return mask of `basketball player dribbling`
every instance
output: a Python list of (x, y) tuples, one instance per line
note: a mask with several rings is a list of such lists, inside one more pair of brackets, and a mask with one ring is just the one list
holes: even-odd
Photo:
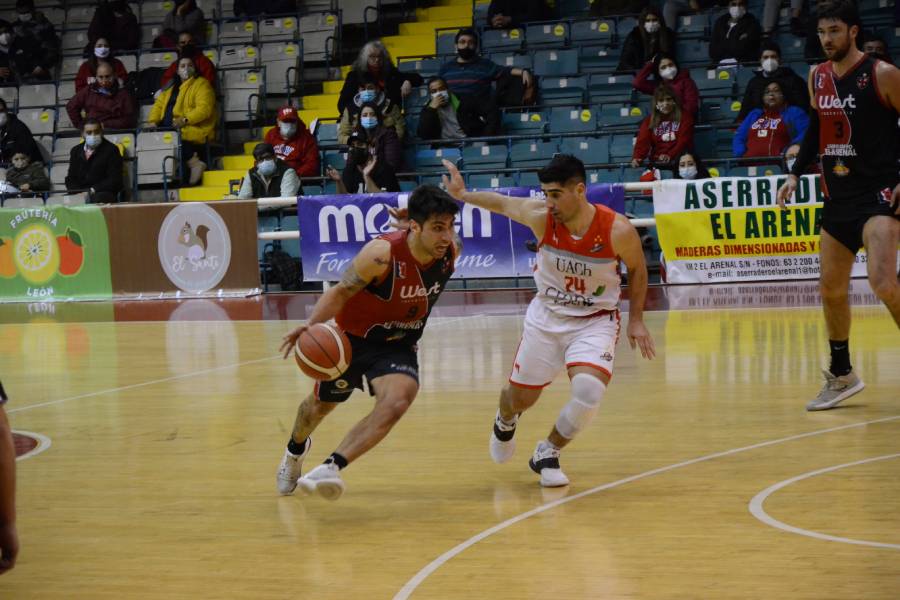
[[(428, 317), (454, 270), (454, 261), (462, 248), (453, 226), (459, 205), (446, 193), (434, 186), (422, 185), (411, 193), (408, 205), (408, 225), (405, 211), (396, 211), (398, 230), (373, 239), (361, 249), (336, 285), (328, 289), (318, 300), (308, 321), (285, 336), (281, 348), (286, 359), (302, 332), (311, 326), (334, 318), (351, 342), (352, 360), (348, 370), (335, 380), (317, 383), (313, 391), (299, 406), (292, 434), (277, 473), (277, 490), (283, 495), (289, 495), (298, 487), (306, 494), (315, 493), (329, 500), (339, 499), (345, 488), (340, 471), (381, 441), (409, 408), (418, 390), (418, 368), (416, 345), (422, 334)], [(325, 416), (350, 396), (355, 388), (362, 389), (364, 377), (375, 400), (374, 409), (350, 430), (334, 452), (322, 463), (301, 478), (302, 464), (311, 447), (311, 435)]]
[(561, 411), (547, 439), (539, 441), (528, 466), (539, 475), (542, 487), (558, 487), (570, 483), (559, 464), (560, 451), (593, 420), (612, 375), (614, 355), (619, 332), (620, 260), (627, 266), (630, 288), (630, 304), (627, 334), (632, 348), (637, 346), (644, 357), (651, 360), (655, 353), (653, 340), (642, 319), (648, 276), (639, 235), (627, 218), (605, 207), (591, 205), (586, 198), (586, 173), (582, 162), (572, 155), (557, 155), (538, 175), (546, 199), (522, 199), (489, 192), (468, 192), (459, 171), (448, 160), (443, 163), (450, 175), (444, 177), (444, 187), (457, 199), (500, 214), (529, 227), (540, 242), (534, 276), (538, 292), (529, 305), (509, 381), (501, 393), (489, 447), (492, 459), (499, 464), (509, 461), (515, 450), (514, 435), (519, 416), (536, 403), (544, 389), (564, 367), (571, 381), (571, 397)]
[(810, 411), (829, 409), (863, 389), (864, 383), (850, 365), (849, 340), (851, 317), (848, 293), (851, 270), (860, 247), (866, 248), (868, 278), (874, 292), (887, 307), (900, 328), (900, 285), (897, 278), (897, 248), (900, 236), (900, 175), (897, 168), (900, 155), (900, 129), (897, 124), (900, 111), (900, 69), (865, 54), (855, 46), (861, 25), (855, 4), (850, 0), (821, 1), (818, 6), (818, 35), (828, 61), (811, 68), (809, 81), (812, 109), (810, 124), (787, 182), (778, 191), (778, 204), (782, 207), (795, 193), (799, 176), (819, 154), (825, 195), (820, 238), (820, 289), (830, 346), (831, 362), (828, 371), (822, 371), (827, 382), (817, 396), (805, 406)]

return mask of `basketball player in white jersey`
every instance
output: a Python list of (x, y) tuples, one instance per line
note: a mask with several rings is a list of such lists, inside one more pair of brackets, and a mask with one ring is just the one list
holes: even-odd
[(455, 199), (504, 215), (531, 228), (539, 243), (534, 279), (538, 290), (527, 311), (522, 336), (507, 387), (502, 390), (490, 444), (491, 458), (501, 464), (512, 458), (515, 449), (513, 437), (519, 416), (537, 402), (543, 390), (565, 366), (571, 382), (571, 397), (561, 411), (547, 439), (539, 441), (528, 466), (539, 475), (542, 487), (568, 486), (569, 480), (559, 466), (559, 452), (593, 420), (612, 376), (614, 353), (619, 332), (620, 260), (627, 266), (630, 288), (628, 338), (632, 348), (638, 347), (645, 358), (652, 359), (655, 353), (653, 340), (642, 319), (648, 276), (639, 234), (626, 218), (605, 207), (589, 204), (586, 195), (586, 175), (582, 161), (571, 155), (557, 155), (538, 175), (545, 198), (535, 199), (511, 197), (489, 192), (467, 192), (462, 176), (451, 162), (443, 161), (450, 177), (444, 176), (444, 186)]

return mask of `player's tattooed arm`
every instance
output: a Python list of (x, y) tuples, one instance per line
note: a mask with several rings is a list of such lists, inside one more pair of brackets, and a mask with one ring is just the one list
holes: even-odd
[(346, 269), (338, 286), (342, 294), (347, 298), (356, 294), (372, 282), (382, 277), (389, 268), (391, 263), (390, 248), (390, 243), (384, 240), (373, 240), (365, 246)]
[(358, 274), (353, 264), (351, 263), (344, 272), (340, 281), (339, 284), (348, 295), (352, 295), (363, 289), (369, 283)]

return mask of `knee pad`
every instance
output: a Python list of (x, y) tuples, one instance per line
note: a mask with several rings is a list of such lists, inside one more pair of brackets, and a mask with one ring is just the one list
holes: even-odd
[(557, 432), (567, 439), (572, 439), (592, 421), (600, 405), (603, 396), (606, 390), (606, 385), (598, 378), (585, 373), (577, 373), (571, 379), (571, 389), (572, 397), (561, 411), (555, 425)]

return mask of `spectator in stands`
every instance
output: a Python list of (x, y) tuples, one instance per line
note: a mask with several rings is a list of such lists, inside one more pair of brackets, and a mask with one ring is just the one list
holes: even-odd
[(16, 150), (12, 158), (12, 166), (6, 170), (6, 182), (16, 188), (23, 193), (39, 193), (49, 191), (51, 186), (50, 180), (41, 162), (33, 162), (27, 150)]
[(451, 140), (483, 136), (487, 123), (478, 110), (473, 110), (471, 98), (464, 101), (449, 91), (446, 81), (439, 77), (433, 77), (428, 84), (430, 100), (420, 113), (417, 135), (422, 139), (436, 139)]
[[(206, 57), (203, 53), (197, 46), (191, 33), (184, 32), (178, 35), (177, 47), (179, 51), (179, 57), (185, 57), (192, 58), (196, 67), (198, 74), (207, 80), (215, 89), (217, 84), (216, 79), (216, 68), (210, 59)], [(177, 75), (178, 71), (179, 60), (176, 60), (167, 67), (160, 80), (160, 87), (163, 88)]]
[(179, 59), (178, 78), (170, 82), (157, 97), (148, 119), (153, 126), (162, 127), (174, 127), (180, 131), (182, 173), (189, 171), (188, 185), (196, 185), (200, 181), (207, 166), (200, 157), (206, 155), (207, 143), (215, 139), (218, 118), (215, 93), (211, 84), (205, 78), (198, 76), (194, 60), (185, 56)]
[(767, 85), (763, 94), (763, 107), (751, 111), (741, 124), (733, 139), (734, 157), (765, 157), (780, 156), (788, 145), (801, 143), (809, 124), (809, 118), (805, 111), (796, 106), (787, 105), (780, 83), (773, 81)]
[(15, 59), (16, 52), (14, 47), (15, 39), (11, 25), (7, 21), (0, 19), (0, 84), (17, 83)]
[(400, 71), (394, 66), (391, 56), (382, 42), (377, 40), (366, 43), (361, 49), (357, 58), (347, 76), (338, 101), (338, 110), (341, 115), (346, 109), (352, 105), (354, 97), (359, 91), (362, 74), (369, 73), (374, 79), (378, 89), (384, 93), (391, 103), (397, 106), (402, 106), (403, 98), (411, 93), (413, 87), (417, 87), (423, 83), (422, 77), (415, 73), (405, 73)]
[(863, 51), (867, 54), (893, 65), (892, 59), (889, 53), (887, 44), (883, 37), (874, 33), (869, 33), (863, 45)]
[(296, 0), (234, 0), (234, 13), (237, 18), (248, 18), (260, 16), (295, 14), (297, 11)]
[[(782, 4), (782, 0), (765, 0), (763, 16), (763, 37), (769, 37), (773, 36), (777, 27), (779, 12)], [(800, 37), (805, 36), (805, 29), (800, 17), (802, 8), (803, 0), (790, 0), (790, 30), (793, 35)]]
[(42, 162), (43, 158), (39, 148), (28, 126), (17, 118), (15, 114), (9, 111), (5, 101), (0, 97), (0, 163), (9, 165), (15, 152), (20, 151), (26, 152), (33, 162)]
[(22, 82), (50, 80), (60, 55), (61, 44), (53, 26), (41, 12), (35, 11), (33, 0), (18, 0), (16, 4), (17, 20), (12, 26), (12, 55), (14, 56), (15, 70)]
[(96, 82), (97, 65), (101, 62), (106, 62), (112, 65), (115, 75), (118, 80), (120, 85), (123, 85), (128, 76), (128, 72), (123, 63), (118, 59), (114, 57), (108, 40), (103, 37), (99, 37), (89, 48), (90, 54), (85, 62), (81, 64), (75, 78), (75, 87), (76, 93), (87, 86)]
[(267, 143), (259, 143), (253, 149), (254, 165), (243, 179), (238, 198), (243, 199), (274, 197), (296, 197), (301, 191), (301, 182), (294, 169), (276, 156), (273, 146)]
[(370, 73), (366, 72), (360, 76), (360, 83), (359, 92), (354, 96), (352, 104), (348, 105), (342, 115), (339, 126), (338, 140), (339, 144), (346, 144), (352, 131), (356, 128), (359, 122), (359, 110), (363, 103), (374, 102), (383, 116), (383, 124), (387, 127), (393, 127), (401, 141), (404, 137), (406, 132), (406, 124), (400, 106), (392, 103), (388, 97), (378, 88), (374, 78)]
[[(682, 70), (673, 56), (661, 52), (653, 60), (648, 62), (636, 76), (633, 82), (633, 87), (641, 92), (652, 96), (658, 86), (662, 83), (669, 85), (675, 93), (682, 107), (696, 117), (699, 109), (699, 92), (696, 84), (691, 77), (688, 69)], [(652, 73), (653, 78), (649, 79)]]
[(693, 139), (694, 119), (690, 112), (682, 109), (675, 93), (667, 84), (660, 84), (654, 93), (651, 114), (642, 122), (636, 141), (631, 163), (632, 167), (639, 167), (647, 160), (663, 168), (670, 168), (670, 163), (684, 151), (692, 147)]
[(810, 106), (810, 102), (807, 81), (801, 77), (789, 67), (781, 65), (781, 50), (779, 45), (773, 41), (767, 40), (762, 43), (762, 50), (760, 58), (761, 67), (747, 85), (739, 114), (737, 120), (741, 123), (753, 109), (763, 108), (763, 93), (769, 82), (778, 81), (784, 93), (787, 104), (795, 106), (807, 111)]
[(293, 107), (285, 106), (278, 110), (276, 127), (271, 129), (266, 133), (265, 142), (273, 147), (276, 157), (295, 170), (299, 177), (309, 177), (319, 175), (319, 151), (316, 139), (310, 132)]
[(728, 14), (722, 16), (717, 19), (713, 27), (709, 49), (710, 57), (715, 64), (733, 64), (737, 62), (750, 62), (758, 59), (760, 52), (761, 26), (756, 17), (747, 11), (747, 0), (729, 0)]
[(520, 77), (525, 90), (525, 96), (521, 103), (530, 104), (535, 94), (534, 80), (530, 72), (524, 69), (503, 67), (486, 58), (478, 56), (478, 40), (476, 32), (468, 27), (457, 31), (456, 38), (457, 58), (442, 65), (437, 76), (446, 83), (449, 90), (461, 101), (465, 113), (484, 122), (483, 135), (488, 136), (500, 134), (500, 113), (496, 96), (490, 85), (494, 82), (498, 82), (507, 75)]
[[(791, 144), (784, 149), (783, 156), (783, 165), (784, 173), (789, 173), (793, 166), (800, 151), (801, 144)], [(803, 173), (807, 174), (816, 174), (820, 172), (818, 161), (812, 161)]]
[(677, 168), (673, 170), (673, 177), (677, 179), (684, 179), (689, 180), (710, 178), (710, 174), (707, 168), (703, 164), (700, 158), (691, 150), (680, 153), (674, 162)]
[(547, 20), (553, 17), (544, 0), (491, 0), (487, 15), (486, 24), (487, 28), (508, 29), (518, 27), (524, 23)]
[(206, 37), (206, 23), (203, 11), (197, 6), (195, 0), (175, 0), (174, 8), (166, 15), (163, 24), (163, 31), (153, 42), (154, 47), (166, 48), (181, 47), (179, 36), (183, 33), (190, 34), (193, 43), (204, 46)]
[(105, 130), (116, 129), (133, 129), (136, 125), (136, 107), (133, 99), (119, 84), (114, 74), (112, 65), (106, 62), (102, 62), (97, 66), (96, 82), (83, 88), (67, 102), (66, 109), (73, 125), (80, 130), (84, 122), (84, 118), (92, 118), (98, 120), (103, 126)]
[(646, 6), (641, 12), (637, 24), (627, 36), (623, 44), (619, 62), (616, 70), (620, 72), (635, 72), (642, 68), (647, 61), (652, 61), (659, 54), (675, 55), (675, 33), (665, 22), (659, 9), (654, 6)]
[[(352, 193), (387, 191), (400, 191), (396, 173), (402, 165), (402, 147), (399, 139), (392, 128), (385, 127), (381, 124), (382, 118), (375, 103), (365, 103), (360, 112), (360, 125), (353, 133), (348, 140), (350, 147), (346, 166), (340, 178), (345, 189)], [(335, 180), (335, 170), (329, 167), (328, 175)]]
[(89, 201), (99, 203), (117, 203), (117, 196), (124, 188), (122, 157), (117, 146), (104, 138), (102, 125), (95, 119), (88, 118), (84, 123), (82, 131), (84, 141), (71, 149), (67, 176), (65, 180), (66, 188), (69, 193), (87, 192)]
[(681, 14), (696, 14), (706, 10), (714, 6), (720, 6), (725, 4), (725, 0), (666, 0), (663, 9), (663, 13), (667, 24), (677, 31), (678, 25), (677, 17)]
[(135, 50), (140, 48), (140, 29), (137, 18), (126, 0), (101, 0), (96, 9), (88, 30), (88, 40), (95, 40), (103, 36), (108, 40), (112, 49), (116, 51)]

